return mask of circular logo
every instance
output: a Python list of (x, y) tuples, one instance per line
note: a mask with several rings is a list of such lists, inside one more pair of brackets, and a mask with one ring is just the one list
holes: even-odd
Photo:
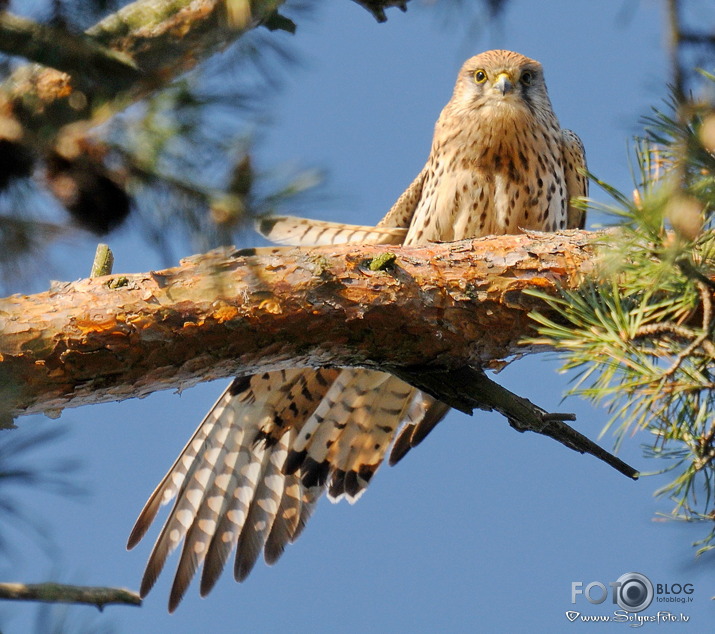
[(617, 587), (616, 597), (616, 601), (619, 606), (626, 611), (634, 613), (642, 611), (649, 607), (652, 602), (654, 595), (653, 583), (644, 575), (639, 573), (627, 573), (619, 577), (617, 581), (621, 585)]

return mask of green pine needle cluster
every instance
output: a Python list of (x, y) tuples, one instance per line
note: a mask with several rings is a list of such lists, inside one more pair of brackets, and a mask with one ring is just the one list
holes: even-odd
[[(576, 377), (570, 392), (606, 405), (612, 417), (603, 431), (615, 430), (617, 446), (627, 433), (645, 429), (653, 435), (645, 454), (668, 460), (665, 468), (674, 478), (656, 494), (670, 497), (675, 502), (670, 518), (710, 523), (710, 533), (698, 543), (700, 553), (715, 548), (715, 311), (713, 307), (715, 284), (715, 106), (707, 102), (672, 103), (666, 112), (655, 111), (646, 121), (646, 136), (635, 143), (635, 191), (629, 196), (592, 177), (612, 198), (611, 205), (588, 204), (617, 218), (618, 225), (598, 236), (599, 272), (575, 291), (562, 291), (558, 298), (535, 292), (558, 313), (558, 320), (534, 314), (540, 336), (530, 341), (558, 349), (565, 359), (563, 371), (572, 371)], [(706, 78), (715, 85), (715, 76)]]

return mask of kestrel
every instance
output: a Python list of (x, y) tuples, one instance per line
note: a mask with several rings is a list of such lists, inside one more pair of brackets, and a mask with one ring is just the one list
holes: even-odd
[[(161, 506), (177, 498), (151, 553), (141, 585), (141, 596), (148, 594), (170, 553), (184, 541), (169, 601), (170, 612), (177, 607), (197, 569), (203, 565), (200, 593), (205, 596), (216, 583), (229, 555), (235, 549), (234, 577), (244, 581), (263, 550), (267, 564), (277, 561), (287, 544), (296, 540), (323, 492), (334, 502), (344, 497), (353, 502), (363, 493), (392, 443), (391, 465), (422, 440), (447, 412), (448, 407), (391, 375), (366, 369), (287, 369), (235, 379), (213, 406), (139, 515), (128, 542), (130, 549), (142, 539)], [(414, 245), (431, 241), (447, 241), (530, 230), (547, 231), (583, 227), (584, 215), (570, 200), (587, 194), (584, 149), (577, 135), (560, 127), (548, 96), (541, 63), (514, 52), (494, 49), (471, 58), (460, 69), (454, 92), (437, 121), (431, 150), (425, 167), (375, 228), (283, 217), (264, 220), (258, 229), (273, 241), (298, 245), (336, 244), (349, 242)]]

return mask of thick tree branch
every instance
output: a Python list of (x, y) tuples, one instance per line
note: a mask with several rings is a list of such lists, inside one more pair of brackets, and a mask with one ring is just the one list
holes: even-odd
[(0, 583), (0, 599), (61, 603), (84, 604), (94, 605), (102, 610), (104, 606), (110, 604), (141, 605), (142, 601), (137, 593), (123, 588), (103, 587), (75, 586), (49, 582), (40, 584)]
[[(532, 330), (531, 309), (547, 310), (542, 302), (524, 293), (529, 289), (554, 290), (557, 284), (573, 288), (593, 266), (592, 233), (568, 232), (560, 234), (517, 235), (407, 248), (349, 245), (279, 250), (276, 255), (234, 255), (220, 251), (188, 259), (177, 268), (141, 274), (107, 276), (58, 285), (50, 291), (31, 296), (13, 296), (0, 301), (0, 402), (10, 416), (39, 412), (58, 413), (65, 407), (135, 397), (171, 387), (184, 387), (203, 380), (290, 367), (330, 365), (370, 367), (390, 371), (452, 370), (470, 364), (486, 368), (514, 354), (531, 351), (519, 343)], [(383, 270), (370, 271), (370, 262), (390, 251)]]

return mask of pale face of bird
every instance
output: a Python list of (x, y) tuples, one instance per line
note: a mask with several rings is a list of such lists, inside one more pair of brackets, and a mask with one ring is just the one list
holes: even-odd
[(539, 112), (552, 112), (551, 104), (548, 96), (541, 63), (519, 54), (508, 51), (489, 51), (466, 60), (460, 70), (451, 101), (452, 110), (451, 115), (456, 114), (455, 110), (464, 112), (487, 108), (510, 110), (514, 109), (535, 114)]

